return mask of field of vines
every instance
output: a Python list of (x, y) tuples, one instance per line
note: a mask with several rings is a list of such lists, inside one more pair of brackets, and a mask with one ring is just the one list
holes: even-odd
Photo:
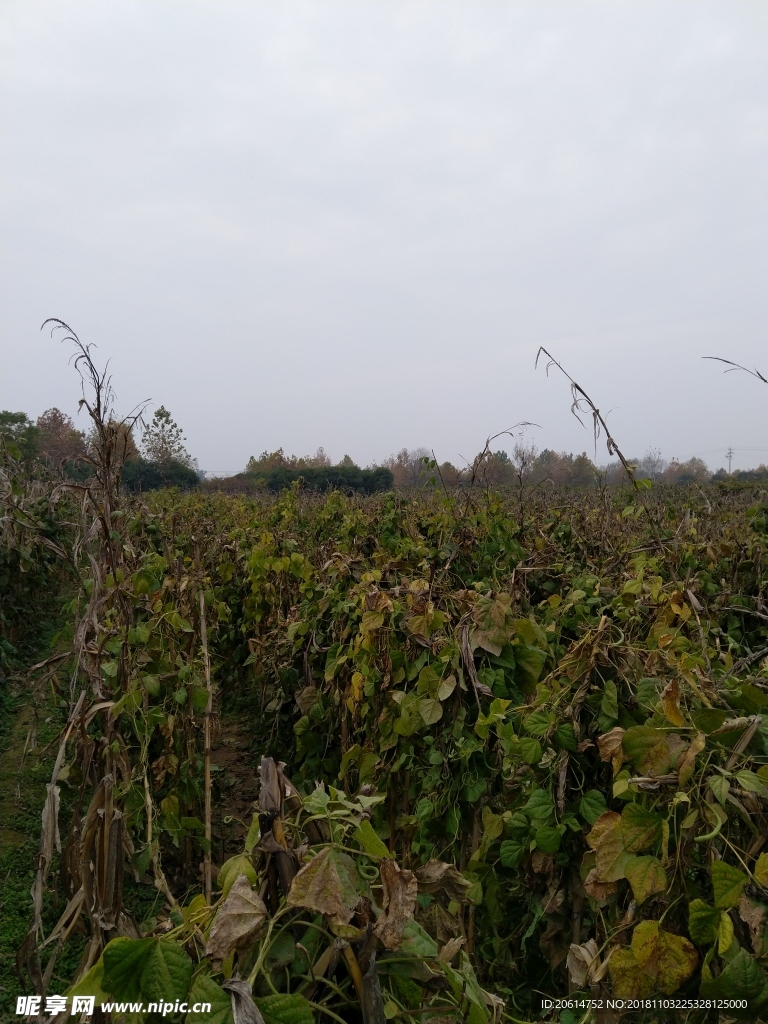
[[(162, 491), (145, 498), (121, 495), (116, 433), (94, 407), (101, 444), (84, 485), (34, 486), (4, 469), (4, 635), (54, 586), (61, 595), (60, 627), (36, 665), (6, 678), (49, 711), (51, 771), (40, 785), (36, 860), (26, 866), (30, 895), (17, 952), (18, 988), (4, 990), (1, 1012), (12, 1020), (15, 992), (95, 995), (94, 1020), (245, 1024), (552, 1021), (768, 1021), (768, 494), (754, 489), (471, 490), (362, 497), (308, 494), (296, 484), (281, 495), (256, 498)], [(229, 782), (215, 755), (231, 730), (240, 744)], [(41, 593), (23, 596), (38, 572)], [(171, 1003), (164, 1016), (146, 1007)]]

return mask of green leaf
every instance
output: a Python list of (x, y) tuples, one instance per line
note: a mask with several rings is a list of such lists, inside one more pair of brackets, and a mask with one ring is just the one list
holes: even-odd
[(519, 866), (522, 861), (525, 851), (523, 844), (513, 840), (506, 840), (501, 843), (499, 853), (501, 865), (507, 868), (515, 868)]
[(110, 942), (106, 947), (103, 954), (104, 972), (102, 987), (105, 991), (112, 993), (118, 1000), (137, 1001), (141, 996), (141, 977), (144, 966), (155, 940), (151, 938), (136, 940), (123, 937), (118, 937)]
[(419, 694), (433, 697), (437, 695), (437, 691), (439, 686), (440, 676), (433, 666), (429, 665), (425, 665), (419, 673), (417, 683), (417, 691)]
[(701, 982), (701, 995), (706, 998), (742, 999), (753, 1000), (761, 993), (766, 979), (764, 973), (754, 959), (744, 949), (740, 949), (734, 958), (728, 963), (717, 978), (709, 978)]
[(661, 837), (662, 823), (660, 816), (643, 808), (640, 804), (632, 802), (626, 805), (621, 816), (621, 827), (625, 850), (630, 853), (636, 853), (651, 847), (658, 843)]
[(357, 775), (358, 773), (361, 786), (373, 781), (376, 777), (376, 768), (380, 761), (380, 757), (372, 751), (366, 751), (361, 757), (357, 766)]
[(461, 795), (463, 799), (470, 803), (475, 803), (485, 791), (487, 787), (487, 780), (481, 776), (471, 781), (467, 781), (462, 788)]
[(201, 1003), (207, 1003), (211, 1004), (211, 1010), (204, 1012), (189, 1012), (186, 1018), (186, 1024), (233, 1024), (233, 1019), (230, 995), (218, 985), (214, 979), (205, 974), (198, 974), (194, 980), (187, 1000), (190, 1006)]
[(554, 802), (548, 791), (543, 789), (538, 789), (532, 793), (527, 802), (522, 809), (530, 818), (544, 821), (554, 812)]
[(335, 676), (342, 664), (348, 660), (348, 656), (344, 651), (343, 645), (339, 644), (333, 644), (329, 649), (326, 657), (325, 674), (325, 681), (332, 682)]
[(362, 821), (359, 827), (354, 831), (353, 835), (368, 856), (376, 859), (389, 858), (392, 856), (386, 846), (378, 836), (372, 826), (368, 819)]
[(710, 734), (720, 727), (725, 721), (727, 716), (726, 712), (714, 709), (701, 708), (692, 712), (691, 717), (693, 722), (697, 729), (706, 734)]
[(316, 815), (325, 813), (330, 799), (329, 793), (324, 789), (320, 787), (316, 787), (308, 796), (304, 798), (304, 807), (307, 812), (312, 815)]
[(735, 773), (735, 778), (743, 789), (749, 792), (756, 793), (763, 797), (768, 797), (768, 788), (762, 780), (753, 772), (747, 769), (743, 769)]
[(625, 756), (634, 766), (637, 770), (646, 773), (657, 775), (669, 773), (671, 760), (669, 746), (666, 733), (661, 730), (645, 725), (628, 728), (622, 737), (622, 745)]
[(141, 975), (141, 993), (144, 1001), (170, 1001), (183, 1000), (187, 995), (192, 977), (193, 963), (181, 945), (168, 939), (158, 939), (153, 945), (144, 963)]
[(432, 725), (439, 721), (442, 717), (443, 709), (439, 699), (435, 698), (423, 698), (418, 701), (418, 710), (421, 717), (426, 725)]
[(437, 696), (440, 701), (446, 700), (453, 692), (457, 684), (456, 676), (450, 675), (441, 681), (438, 687)]
[(265, 969), (270, 972), (281, 969), (293, 963), (297, 952), (296, 941), (290, 933), (282, 932), (271, 942), (268, 953), (264, 962)]
[(742, 895), (744, 888), (748, 881), (748, 876), (742, 871), (719, 859), (711, 864), (711, 874), (714, 893), (714, 905), (719, 910), (724, 910), (738, 905)]
[(583, 818), (591, 825), (607, 810), (607, 805), (604, 796), (600, 791), (594, 790), (589, 790), (583, 796), (579, 805), (579, 811)]
[(166, 619), (173, 629), (185, 632), (192, 632), (193, 630), (191, 624), (176, 611), (172, 610), (166, 614)]
[(560, 748), (572, 752), (578, 751), (578, 741), (574, 731), (573, 726), (570, 722), (566, 722), (557, 727), (555, 734), (556, 740)]
[(465, 1024), (490, 1024), (491, 1018), (481, 989), (467, 954), (462, 950), (460, 954), (458, 970), (448, 965), (444, 965), (444, 972), (454, 996), (464, 1008), (462, 1016)]
[(625, 876), (630, 883), (635, 901), (640, 905), (651, 895), (665, 890), (667, 885), (667, 877), (660, 860), (654, 856), (632, 856), (627, 862), (624, 867)]
[(709, 785), (721, 806), (725, 808), (727, 798), (730, 788), (730, 781), (725, 777), (720, 775), (716, 775), (709, 778)]
[(524, 719), (523, 724), (524, 729), (530, 734), (536, 736), (542, 736), (546, 734), (555, 720), (555, 716), (550, 712), (538, 711), (530, 714)]
[(501, 815), (493, 813), (488, 805), (484, 805), (482, 812), (482, 825), (483, 829), (482, 838), (482, 845), (487, 848), (500, 836), (503, 830), (504, 823)]
[(362, 751), (359, 742), (352, 746), (343, 754), (338, 777), (341, 780), (345, 779), (351, 767), (356, 764)]
[(561, 839), (560, 830), (555, 826), (545, 826), (536, 830), (535, 835), (536, 846), (544, 853), (553, 854), (559, 849)]
[(250, 854), (252, 852), (259, 840), (260, 834), (260, 829), (258, 813), (254, 812), (252, 816), (252, 821), (249, 827), (244, 846), (246, 854)]
[(689, 908), (688, 930), (691, 937), (698, 946), (710, 946), (715, 942), (718, 936), (721, 911), (708, 905), (700, 899), (695, 899), (690, 903)]
[(86, 995), (95, 997), (95, 1005), (100, 1006), (103, 1001), (111, 1002), (113, 998), (112, 994), (104, 990), (103, 985), (104, 968), (103, 957), (99, 959), (80, 981), (65, 992), (68, 997), (76, 995)]
[(401, 949), (406, 955), (431, 959), (437, 958), (438, 946), (435, 941), (413, 917), (403, 928)]
[(257, 876), (250, 858), (244, 854), (238, 854), (225, 862), (219, 872), (217, 879), (218, 886), (222, 889), (224, 896), (228, 895), (233, 884), (240, 875), (245, 875), (253, 886), (256, 882)]
[(514, 655), (516, 664), (515, 677), (519, 684), (531, 686), (538, 682), (544, 667), (547, 657), (546, 651), (533, 646), (521, 645), (514, 648)]
[(536, 739), (532, 737), (522, 737), (519, 742), (520, 755), (524, 763), (531, 765), (537, 764), (542, 759), (542, 750), (540, 742)]
[(492, 702), (487, 715), (479, 713), (473, 730), (482, 738), (486, 738), (492, 726), (497, 726), (503, 722), (507, 709), (511, 702), (507, 699), (495, 698)]
[(606, 717), (614, 720), (618, 718), (618, 695), (616, 686), (613, 681), (609, 680), (604, 684), (603, 695), (601, 702), (601, 711)]
[(315, 1024), (315, 1019), (311, 1005), (304, 996), (297, 994), (279, 994), (260, 998), (255, 998), (254, 1001), (264, 1020), (264, 1024)]
[(518, 838), (527, 835), (530, 825), (528, 818), (524, 813), (518, 811), (513, 813), (507, 823), (507, 827), (510, 833)]

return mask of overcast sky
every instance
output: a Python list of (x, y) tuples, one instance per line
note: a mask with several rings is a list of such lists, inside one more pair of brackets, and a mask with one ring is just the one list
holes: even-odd
[(567, 382), (533, 367), (538, 345), (546, 345), (607, 412), (616, 438), (630, 457), (657, 446), (667, 458), (700, 455), (715, 468), (729, 445), (739, 449), (734, 467), (768, 460), (768, 386), (700, 359), (719, 354), (768, 371), (768, 5), (764, 0), (600, 2), (542, 0), (245, 2), (95, 2), (2, 0), (2, 177), (0, 406), (35, 416), (54, 404), (74, 415), (80, 388), (66, 348), (38, 329), (46, 317), (62, 317), (111, 364), (120, 412), (147, 398), (172, 410), (202, 468), (241, 470), (249, 455), (279, 447), (303, 455), (323, 445), (335, 460), (348, 453), (362, 465), (423, 444), (454, 463), (474, 455), (488, 435), (525, 419), (541, 425), (527, 434), (537, 446), (594, 453), (591, 437), (570, 415)]

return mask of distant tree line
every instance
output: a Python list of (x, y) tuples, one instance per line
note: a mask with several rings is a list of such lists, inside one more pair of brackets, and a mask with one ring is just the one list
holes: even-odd
[[(254, 491), (278, 492), (298, 482), (305, 489), (323, 492), (336, 489), (365, 494), (395, 489), (403, 491), (440, 487), (451, 489), (467, 486), (474, 472), (476, 485), (496, 487), (542, 486), (584, 488), (598, 484), (617, 485), (626, 481), (625, 471), (619, 463), (597, 466), (585, 452), (577, 455), (516, 443), (511, 451), (488, 451), (461, 469), (447, 461), (438, 463), (428, 448), (402, 449), (381, 463), (362, 468), (347, 454), (335, 466), (322, 446), (311, 456), (287, 456), (282, 448), (250, 458), (243, 473), (227, 479), (206, 481), (205, 488), (247, 493)], [(149, 423), (141, 425), (139, 443), (126, 424), (117, 425), (121, 435), (122, 485), (132, 494), (171, 486), (186, 490), (200, 486), (202, 476), (185, 446), (184, 434), (164, 405), (158, 408)], [(0, 411), (0, 438), (16, 457), (40, 471), (73, 480), (83, 480), (89, 475), (88, 456), (93, 439), (75, 426), (71, 417), (54, 407), (33, 421), (23, 412)], [(707, 482), (732, 485), (768, 483), (768, 466), (729, 474), (723, 468), (712, 474), (701, 458), (663, 460), (659, 451), (651, 448), (642, 459), (632, 460), (636, 478), (669, 484), (701, 484)]]
[(449, 462), (438, 463), (427, 449), (402, 450), (388, 459), (384, 464), (391, 470), (396, 489), (409, 489), (427, 486), (461, 487), (471, 480), (474, 465), (476, 483), (482, 486), (511, 486), (548, 484), (554, 486), (586, 487), (594, 485), (598, 480), (600, 471), (585, 454), (558, 453), (548, 449), (538, 453), (534, 447), (516, 444), (511, 455), (503, 450), (488, 453), (461, 469)]
[[(91, 472), (88, 458), (94, 439), (83, 431), (77, 430), (71, 418), (56, 407), (46, 411), (34, 422), (23, 412), (0, 411), (0, 437), (13, 456), (29, 466), (32, 470), (74, 481), (87, 479)], [(122, 484), (130, 493), (172, 486), (187, 490), (198, 486), (200, 478), (193, 460), (184, 446), (184, 436), (168, 411), (161, 405), (142, 432), (140, 448), (136, 443), (131, 429), (125, 424), (116, 424), (120, 439), (117, 455), (121, 465)]]
[[(491, 452), (460, 469), (449, 462), (438, 463), (427, 448), (403, 449), (383, 463), (392, 472), (395, 489), (406, 490), (433, 486), (460, 487), (467, 484), (475, 467), (477, 483), (482, 486), (544, 486), (582, 488), (603, 484), (612, 486), (626, 483), (626, 473), (619, 462), (599, 466), (586, 453), (576, 454), (545, 449), (539, 453), (534, 446), (517, 443), (510, 454), (503, 450)], [(648, 479), (661, 483), (685, 485), (728, 480), (732, 482), (768, 482), (768, 471), (764, 465), (753, 470), (737, 471), (730, 475), (722, 468), (713, 475), (701, 458), (665, 461), (657, 450), (652, 449), (642, 458), (630, 460), (637, 480)]]
[(255, 488), (277, 493), (298, 481), (305, 489), (321, 492), (337, 490), (367, 494), (391, 490), (393, 486), (393, 475), (386, 466), (376, 466), (363, 469), (356, 464), (348, 454), (337, 464), (333, 466), (329, 457), (321, 446), (313, 456), (286, 456), (282, 448), (270, 453), (265, 451), (259, 458), (250, 457), (244, 473), (233, 480), (234, 486), (226, 489), (243, 489), (241, 485), (245, 484), (245, 489)]

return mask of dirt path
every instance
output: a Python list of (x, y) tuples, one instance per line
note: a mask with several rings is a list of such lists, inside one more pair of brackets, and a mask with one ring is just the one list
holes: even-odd
[(242, 851), (244, 838), (251, 823), (258, 799), (259, 787), (258, 767), (260, 758), (250, 751), (250, 740), (235, 716), (224, 716), (212, 753), (214, 789), (213, 794), (213, 831), (214, 839), (212, 853), (213, 861), (219, 866), (229, 857)]
[(33, 707), (27, 704), (22, 709), (16, 719), (9, 737), (7, 737), (8, 745), (0, 754), (0, 857), (8, 850), (16, 849), (30, 837), (27, 832), (18, 827), (20, 816), (26, 810), (30, 794), (26, 792), (25, 766), (30, 753), (36, 758), (39, 752), (35, 750), (37, 742), (37, 720)]

